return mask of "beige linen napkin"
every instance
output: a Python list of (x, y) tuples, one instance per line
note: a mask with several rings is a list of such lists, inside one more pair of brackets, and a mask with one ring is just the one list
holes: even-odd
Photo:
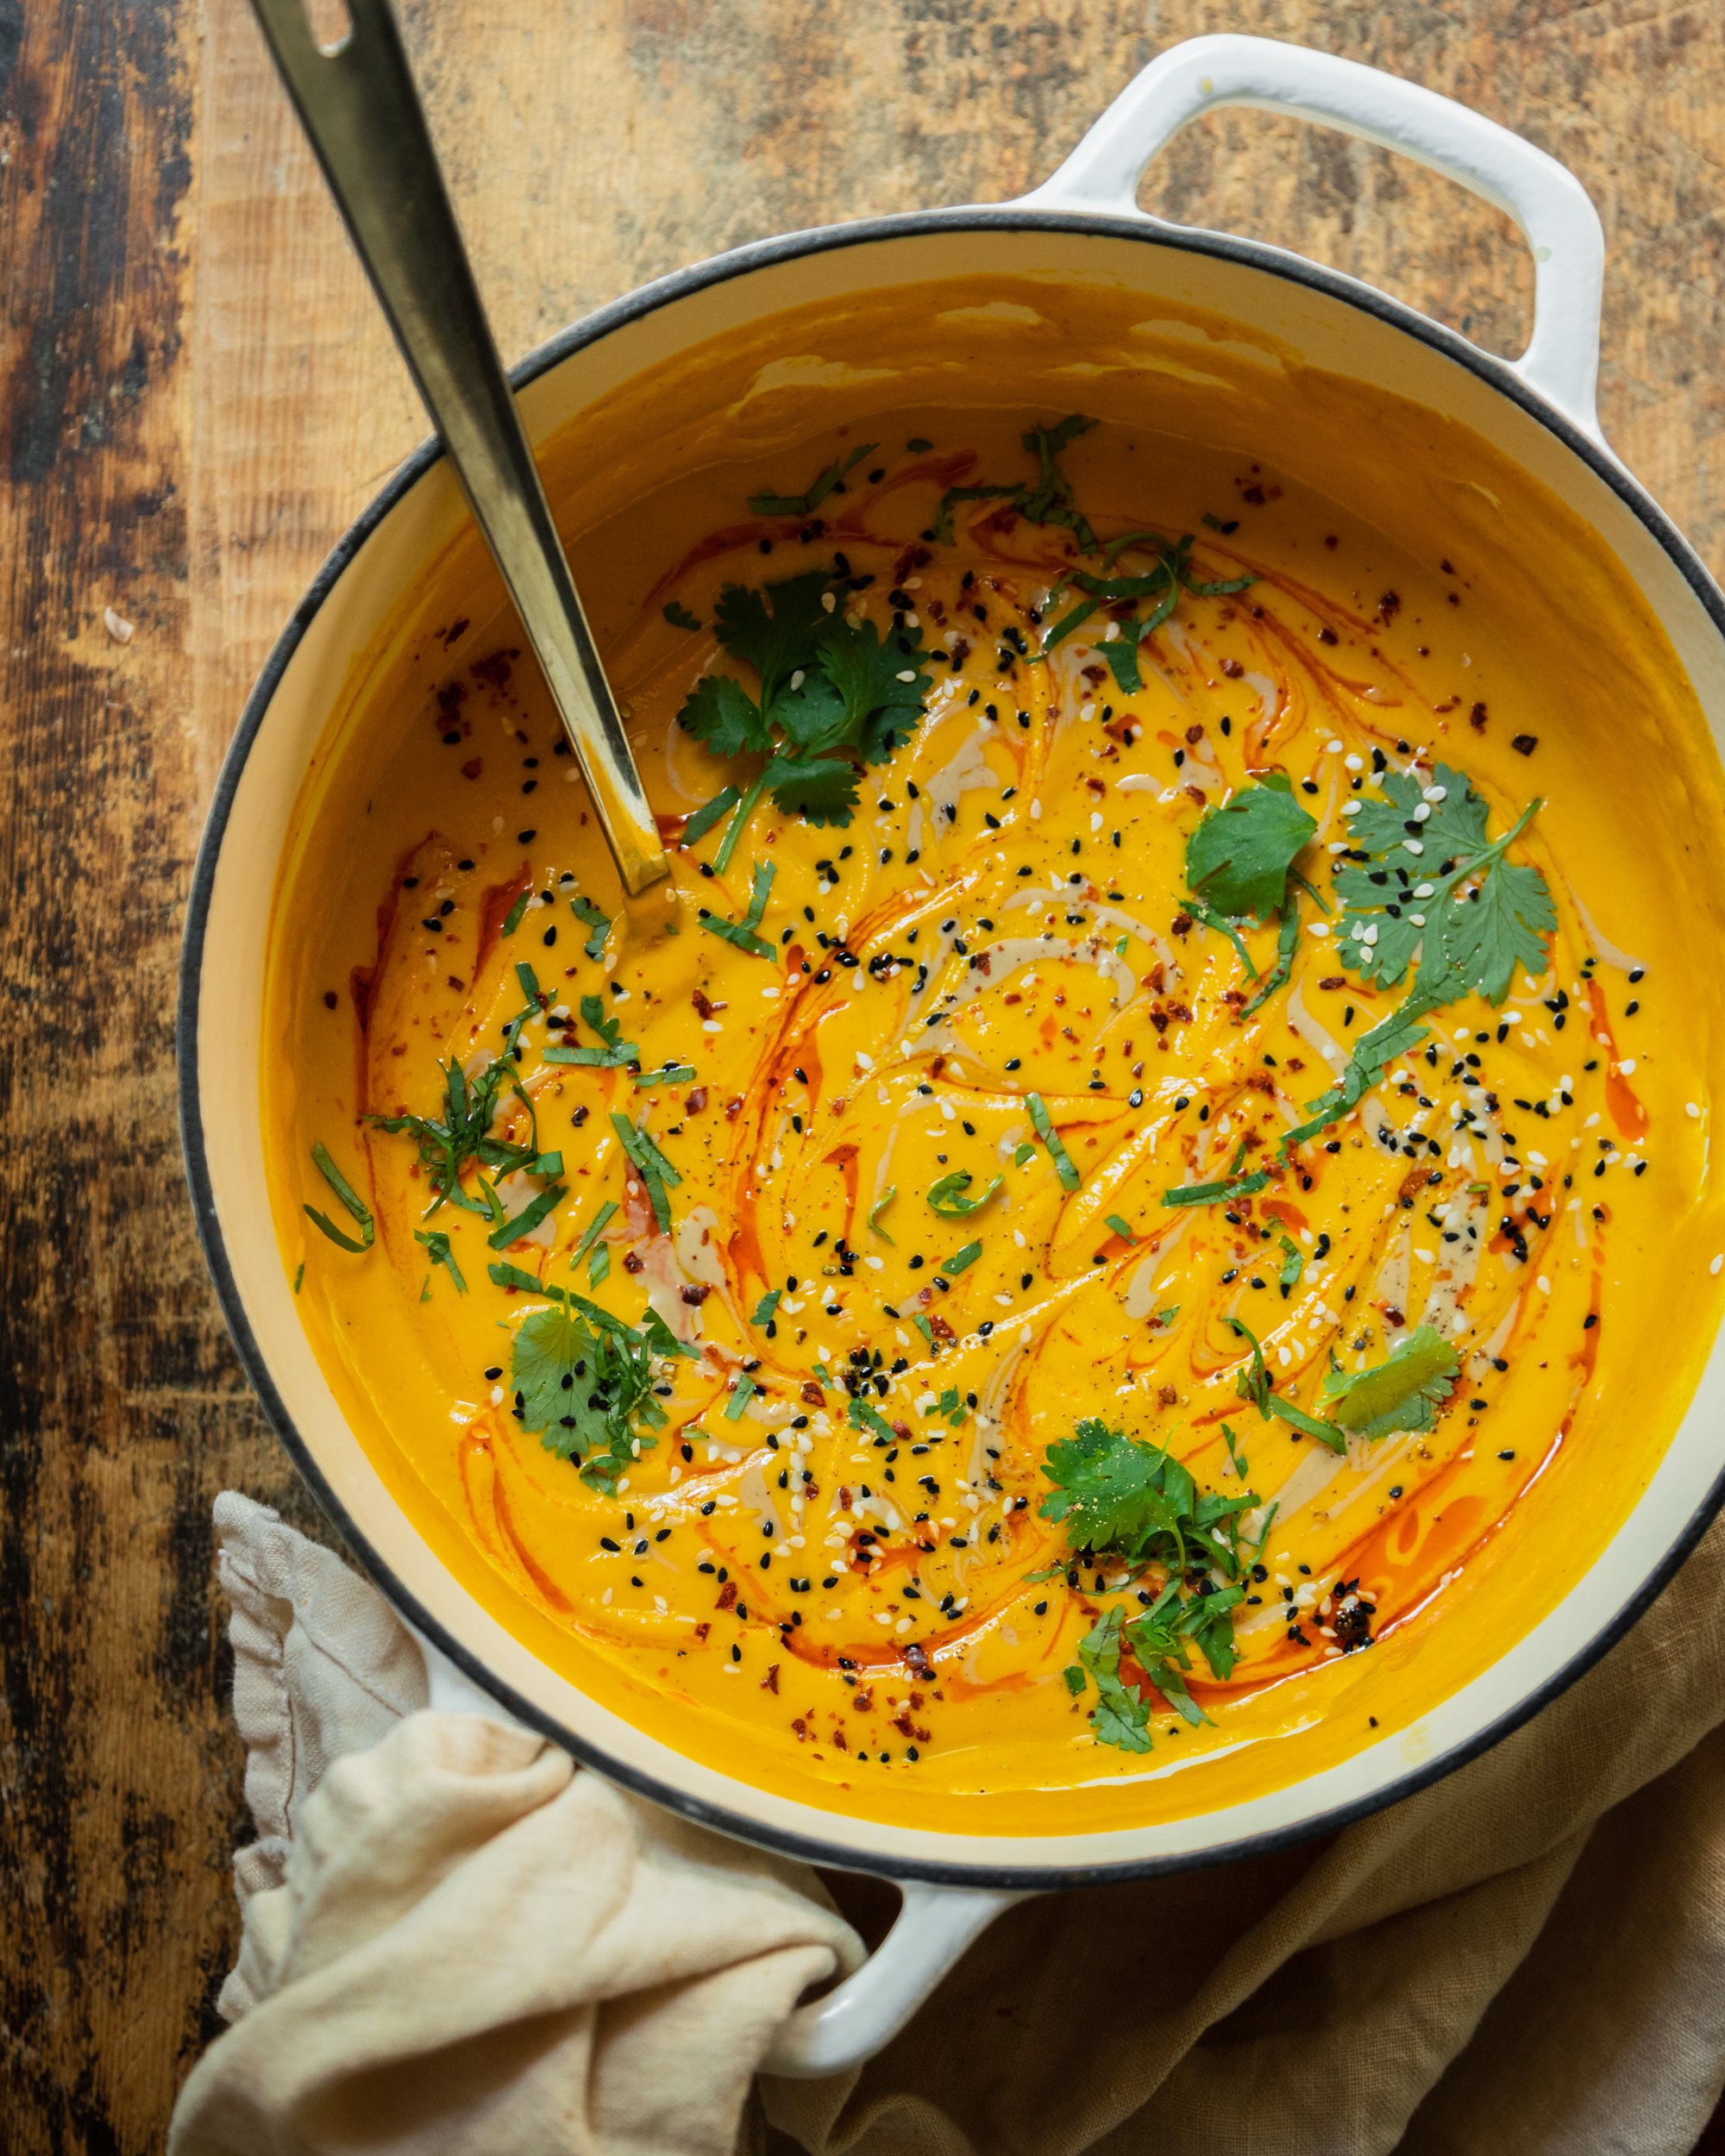
[[(1725, 2084), (1725, 1532), (1718, 1526), (1626, 1641), (1528, 1726), (1455, 1776), (1327, 1842), (1164, 1880), (1041, 1898), (1008, 1912), (878, 2060), (829, 2083), (762, 2082), (741, 2128), (748, 2156), (1684, 2156)], [(197, 2068), (177, 2110), (172, 2156), (233, 2151), (664, 2156), (729, 2152), (750, 2070), (801, 1985), (856, 1952), (806, 1875), (660, 1817), (519, 1733), (476, 1718), (426, 1714), (420, 1654), (376, 1592), (260, 1507), (229, 1495), (216, 1509), (235, 1648), (235, 1702), (260, 1839), (235, 1859), (245, 1942), (221, 2005), (237, 2022)]]
[(1455, 1775), (1322, 1845), (1134, 1886), (1045, 1897), (1013, 1909), (978, 1944), (902, 2036), (861, 2071), (824, 2084), (762, 2084), (771, 2129), (755, 2146), (769, 2156), (802, 2147), (819, 2156), (1670, 2156), (1692, 2150), (1725, 2081), (1725, 1523), (1718, 1524), (1625, 1641), (1522, 1730)]
[(857, 1963), (861, 1946), (810, 1872), (685, 1824), (618, 1791), (530, 1733), (480, 1716), (423, 1712), (428, 1685), (419, 1650), (376, 1591), (263, 1507), (229, 1493), (216, 1506), (221, 1574), (233, 1608), (235, 1718), (248, 1748), (246, 1792), (260, 1838), (235, 1858), (243, 1946), (219, 2003), (233, 2024), (198, 2064), (182, 2093), (170, 2131), (170, 2156), (322, 2156), (361, 2150), (417, 2156), (731, 2156), (753, 2068), (805, 1986)]

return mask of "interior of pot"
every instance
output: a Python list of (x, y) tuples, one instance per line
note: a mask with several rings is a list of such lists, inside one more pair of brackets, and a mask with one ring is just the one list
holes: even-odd
[[(963, 363), (933, 335), (923, 393), (952, 404), (986, 402), (989, 379), (1037, 372), (1088, 411), (1139, 412), (1147, 398), (1208, 411), (1216, 439), (1323, 490), (1375, 488), (1387, 518), (1413, 473), (1465, 490), (1484, 522), (1502, 511), (1501, 472), (1518, 467), (1585, 521), (1644, 599), (1649, 636), (1665, 636), (1716, 738), (1725, 711), (1725, 660), (1705, 579), (1613, 475), (1444, 347), (1314, 282), (1276, 273), (1259, 260), (1113, 232), (948, 221), (781, 244), (616, 309), (535, 376), (521, 401), (568, 527), (578, 533), (590, 432), (572, 449), (576, 419), (603, 413), (611, 479), (634, 472), (643, 491), (743, 431), (768, 448), (905, 396), (836, 326), (829, 343), (805, 327), (825, 309), (837, 326), (873, 291), (926, 282), (932, 318), (951, 279), (1039, 279), (1050, 299), (1045, 313), (1015, 283), (1010, 298), (965, 310)], [(1486, 1667), (1463, 1666), (1442, 1705), (1344, 1760), (1246, 1801), (1154, 1826), (1036, 1839), (938, 1833), (841, 1818), (735, 1781), (656, 1742), (552, 1669), (503, 1610), (455, 1582), (430, 1524), (401, 1501), (350, 1426), (308, 1342), (274, 1239), (260, 1135), (261, 982), (278, 874), (303, 785), (332, 754), (342, 720), (414, 631), (415, 599), (476, 546), (448, 468), (437, 461), (393, 497), (336, 562), (260, 686), (224, 781), (194, 905), (190, 977), (197, 1084), (187, 1107), (190, 1151), (223, 1297), (266, 1400), (362, 1555), (406, 1612), (592, 1760), (722, 1825), (903, 1872), (1023, 1875), (1191, 1860), (1383, 1798), (1528, 1707), (1623, 1618), (1697, 1524), (1721, 1468), (1720, 1371), (1709, 1362), (1676, 1436), (1643, 1488), (1615, 1503), (1622, 1523), (1569, 1579), (1560, 1599)], [(1408, 401), (1403, 438), (1371, 444), (1358, 473), (1338, 475), (1320, 434), (1263, 427), (1293, 373), (1339, 399), (1362, 383)], [(722, 338), (741, 341), (702, 417), (667, 426), (662, 382)], [(1074, 289), (1129, 298), (1145, 334), (1105, 346), (1072, 333)], [(1716, 854), (1700, 865), (1687, 894), (1698, 940), (1716, 939), (1724, 881)], [(1565, 605), (1534, 576), (1515, 605)]]

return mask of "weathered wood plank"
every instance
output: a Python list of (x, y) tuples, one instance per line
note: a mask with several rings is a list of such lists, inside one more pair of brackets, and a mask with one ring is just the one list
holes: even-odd
[[(226, 1859), (242, 1815), (206, 1523), (214, 1491), (232, 1482), (310, 1517), (240, 1378), (203, 1277), (179, 1178), (170, 1034), (179, 916), (200, 815), (250, 677), (320, 557), (423, 426), (240, 0), (209, 0), (204, 16), (155, 0), (34, 9), (0, 0), (0, 438), (7, 461), (0, 505), (0, 979), (12, 1021), (0, 1042), (9, 1120), (0, 1259), (0, 1525), (5, 1686), (0, 1706), (0, 2122), (9, 2150), (135, 2152), (156, 2147), (175, 2084), (210, 2026), (209, 2002), (233, 1941)], [(762, 233), (936, 201), (1002, 200), (1042, 178), (1132, 72), (1176, 37), (1230, 27), (1309, 40), (1453, 91), (1565, 156), (1594, 191), (1613, 247), (1603, 402), (1613, 439), (1716, 561), (1725, 557), (1725, 388), (1714, 361), (1725, 327), (1725, 55), (1707, 9), (1658, 0), (1465, 0), (1460, 7), (1308, 0), (900, 0), (847, 10), (803, 0), (474, 0), (461, 9), (410, 6), (410, 30), (502, 342), (511, 354), (641, 279)], [(1302, 248), (1402, 291), (1500, 349), (1515, 348), (1532, 279), (1501, 218), (1380, 153), (1252, 114), (1195, 128), (1146, 184), (1147, 204)], [(136, 630), (123, 645), (103, 624), (109, 605)]]

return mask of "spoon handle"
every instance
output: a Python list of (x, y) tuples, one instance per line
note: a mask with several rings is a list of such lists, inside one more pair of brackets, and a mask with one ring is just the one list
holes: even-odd
[(510, 592), (578, 757), (625, 890), (634, 895), (666, 874), (668, 867), (626, 735), (577, 593), (486, 315), (389, 0), (348, 0), (350, 32), (330, 50), (315, 42), (304, 0), (253, 0), (254, 11), (357, 250)]

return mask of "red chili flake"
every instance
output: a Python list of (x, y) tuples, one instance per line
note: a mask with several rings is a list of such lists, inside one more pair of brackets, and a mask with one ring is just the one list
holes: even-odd
[(806, 1403), (819, 1407), (824, 1404), (824, 1393), (818, 1382), (812, 1378), (804, 1381), (800, 1396)]
[(1244, 666), (1239, 660), (1231, 657), (1223, 659), (1220, 664), (1220, 669), (1223, 674), (1230, 679), (1239, 679), (1243, 677), (1245, 671)]
[(1538, 747), (1538, 737), (1528, 734), (1519, 734), (1512, 738), (1511, 747), (1524, 756), (1530, 756)]
[(1189, 932), (1194, 922), (1191, 916), (1182, 912), (1176, 914), (1170, 924), (1171, 933), (1177, 937), (1183, 937)]
[(685, 1098), (685, 1110), (690, 1113), (697, 1113), (705, 1109), (708, 1100), (707, 1089), (704, 1087), (695, 1087)]
[(925, 1681), (932, 1681), (932, 1672), (925, 1650), (918, 1642), (908, 1643), (904, 1651), (904, 1659), (914, 1676)]
[(738, 1597), (738, 1589), (736, 1581), (727, 1581), (720, 1589), (715, 1607), (721, 1611), (729, 1611), (734, 1608)]
[(625, 1253), (623, 1261), (625, 1270), (633, 1275), (637, 1275), (644, 1269), (644, 1260), (636, 1252), (631, 1250)]
[(1257, 505), (1262, 505), (1265, 499), (1264, 488), (1260, 485), (1253, 484), (1243, 489), (1243, 498), (1245, 502)]
[(760, 1689), (766, 1689), (776, 1695), (779, 1690), (778, 1679), (780, 1664), (769, 1664), (766, 1676), (760, 1682)]
[(476, 780), (481, 776), (483, 768), (482, 758), (474, 757), (467, 761), (461, 768), (461, 775), (470, 780)]
[(1470, 711), (1470, 724), (1475, 730), (1483, 733), (1486, 728), (1488, 715), (1487, 705), (1483, 701), (1475, 701)]
[(1318, 641), (1325, 645), (1333, 647), (1338, 645), (1339, 638), (1334, 630), (1324, 625), (1318, 630)]
[(709, 1636), (711, 1630), (710, 1621), (702, 1620), (694, 1626), (694, 1637), (698, 1642), (704, 1643)]
[(725, 1103), (724, 1112), (727, 1119), (735, 1120), (741, 1112), (743, 1105), (743, 1096), (737, 1096)]
[(333, 1011), (338, 1007), (338, 993), (335, 991), (326, 991), (323, 994), (323, 1001), (326, 1008)]
[(793, 1719), (790, 1726), (796, 1735), (800, 1743), (806, 1741), (809, 1733), (806, 1719), (802, 1715)]
[(1198, 723), (1188, 726), (1185, 734), (1185, 740), (1189, 745), (1195, 745), (1203, 738), (1203, 726)]
[[(936, 1313), (930, 1319), (931, 1329), (937, 1338), (947, 1340), (956, 1338), (953, 1329), (942, 1315)], [(908, 1438), (911, 1432), (894, 1424), (894, 1428), (904, 1437)]]
[(473, 664), (469, 670), (473, 676), (499, 690), (505, 687), (511, 679), (511, 660), (518, 654), (512, 651), (499, 650), (488, 655)]
[(1397, 593), (1392, 590), (1383, 594), (1378, 603), (1378, 612), (1387, 621), (1391, 620), (1401, 609), (1402, 602)]
[(681, 1302), (687, 1306), (698, 1307), (703, 1303), (712, 1291), (707, 1285), (700, 1283), (685, 1283), (680, 1290)]
[(1176, 1388), (1171, 1385), (1164, 1384), (1158, 1388), (1158, 1404), (1164, 1407), (1172, 1407), (1177, 1404), (1178, 1395)]

